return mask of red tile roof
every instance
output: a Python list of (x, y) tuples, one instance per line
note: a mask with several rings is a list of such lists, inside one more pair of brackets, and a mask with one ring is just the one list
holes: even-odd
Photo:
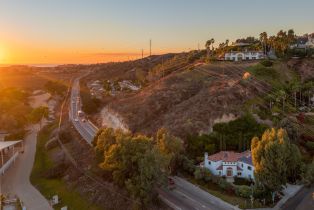
[(219, 161), (221, 160), (225, 162), (237, 162), (240, 158), (250, 156), (251, 154), (251, 152), (250, 151), (246, 151), (241, 153), (230, 151), (219, 151), (221, 152), (208, 156), (208, 160), (213, 161)]

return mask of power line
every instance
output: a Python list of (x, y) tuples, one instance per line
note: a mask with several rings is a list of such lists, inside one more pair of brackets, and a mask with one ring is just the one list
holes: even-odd
[(150, 51), (150, 57), (152, 54), (152, 40), (151, 38), (149, 43)]

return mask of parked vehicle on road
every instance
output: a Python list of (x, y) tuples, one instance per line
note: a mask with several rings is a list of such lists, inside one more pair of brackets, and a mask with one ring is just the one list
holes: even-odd
[(83, 111), (79, 110), (78, 112), (78, 116), (81, 117), (85, 116), (84, 115)]

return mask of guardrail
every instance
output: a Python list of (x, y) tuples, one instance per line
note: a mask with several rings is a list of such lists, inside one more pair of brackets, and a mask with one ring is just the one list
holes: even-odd
[(16, 159), (18, 157), (19, 153), (20, 152), (15, 152), (15, 154), (2, 166), (0, 170), (0, 174), (4, 174), (4, 173)]
[(92, 122), (89, 120), (88, 121), (88, 122), (94, 130), (96, 132), (98, 132), (99, 128)]

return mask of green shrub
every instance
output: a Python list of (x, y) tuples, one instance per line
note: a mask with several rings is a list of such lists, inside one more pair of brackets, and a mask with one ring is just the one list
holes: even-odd
[(66, 94), (67, 86), (61, 81), (55, 81), (51, 80), (47, 82), (44, 86), (45, 90), (51, 94), (53, 95), (58, 94), (56, 95), (64, 96), (65, 92)]
[(208, 182), (212, 180), (212, 174), (209, 169), (205, 168), (203, 168), (203, 178), (205, 182)]
[(208, 182), (212, 180), (212, 174), (207, 168), (203, 168), (197, 167), (194, 172), (194, 176), (196, 180), (202, 180), (206, 182)]
[(215, 184), (217, 184), (221, 181), (219, 180), (222, 179), (221, 177), (214, 175), (213, 175), (211, 179), (213, 180), (211, 181)]
[(236, 195), (244, 198), (250, 198), (251, 194), (252, 196), (252, 191), (251, 187), (244, 185), (240, 185), (242, 186), (237, 186), (235, 187), (235, 191)]
[(198, 167), (198, 168), (195, 169), (194, 174), (194, 178), (197, 180), (202, 180), (203, 178), (203, 176), (202, 169)]
[(314, 183), (314, 161), (306, 167), (304, 173), (302, 175), (302, 180), (304, 184), (308, 186)]
[(271, 192), (267, 191), (266, 188), (264, 189), (260, 187), (257, 187), (256, 184), (253, 188), (253, 196), (256, 200), (256, 198), (262, 199), (266, 198), (270, 196)]
[(314, 142), (308, 141), (308, 143), (307, 141), (305, 145), (308, 150), (313, 151), (314, 149)]
[(241, 186), (242, 185), (250, 186), (252, 182), (250, 180), (243, 178), (239, 177), (235, 177), (234, 180), (234, 184), (237, 185)]
[(226, 179), (221, 178), (218, 183), (218, 184), (221, 189), (225, 191), (229, 191), (233, 189), (231, 188), (233, 188), (231, 184), (225, 180)]
[(184, 171), (190, 173), (188, 174), (193, 174), (193, 173), (196, 169), (196, 168), (192, 160), (189, 159), (185, 156), (183, 156), (181, 161), (182, 167)]
[(259, 63), (266, 67), (271, 67), (273, 64), (273, 62), (269, 60), (263, 60)]

